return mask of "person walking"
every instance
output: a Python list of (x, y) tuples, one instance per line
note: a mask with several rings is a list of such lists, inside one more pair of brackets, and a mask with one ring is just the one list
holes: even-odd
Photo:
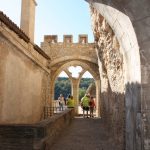
[(59, 105), (59, 110), (62, 111), (63, 111), (63, 107), (65, 103), (64, 102), (64, 98), (63, 94), (60, 94), (59, 99), (58, 97)]
[(88, 94), (84, 94), (86, 95), (81, 99), (81, 106), (83, 110), (83, 118), (85, 118), (85, 110), (86, 112), (86, 118), (88, 118), (89, 104), (90, 100), (90, 96)]
[(96, 107), (94, 99), (94, 96), (93, 98), (91, 95), (89, 104), (90, 108), (90, 117), (94, 117), (94, 113), (93, 115), (94, 110)]
[(74, 108), (75, 106), (75, 102), (72, 95), (71, 97), (70, 95), (70, 98), (68, 98), (67, 103), (67, 107), (70, 108)]

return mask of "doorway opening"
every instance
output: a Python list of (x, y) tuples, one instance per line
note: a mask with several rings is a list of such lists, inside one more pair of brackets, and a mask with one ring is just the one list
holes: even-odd
[(67, 98), (68, 94), (71, 94), (71, 83), (69, 77), (66, 73), (65, 71), (62, 71), (58, 76), (55, 81), (54, 97), (54, 100), (58, 100), (58, 96), (59, 98), (60, 94), (63, 94), (64, 97)]
[(85, 71), (85, 72), (80, 79), (79, 88), (79, 94), (78, 98), (79, 96), (79, 101), (78, 114), (81, 115), (82, 113), (82, 109), (80, 103), (81, 105), (81, 99), (86, 95), (84, 94), (88, 94), (96, 99), (96, 88), (95, 81), (93, 77), (89, 71)]

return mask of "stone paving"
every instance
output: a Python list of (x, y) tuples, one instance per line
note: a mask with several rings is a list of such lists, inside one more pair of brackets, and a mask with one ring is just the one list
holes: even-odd
[(88, 118), (76, 117), (73, 122), (69, 127), (69, 128), (64, 131), (63, 130), (61, 134), (58, 138), (54, 143), (50, 149), (53, 150), (115, 150), (113, 147), (113, 146), (108, 139), (108, 137), (103, 121), (99, 118)]

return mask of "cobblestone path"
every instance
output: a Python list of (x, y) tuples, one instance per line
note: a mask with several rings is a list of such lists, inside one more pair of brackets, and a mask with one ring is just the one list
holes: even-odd
[(52, 146), (51, 149), (52, 150), (114, 150), (112, 144), (109, 144), (108, 136), (105, 134), (107, 133), (101, 119), (95, 118), (75, 118), (71, 125), (64, 131), (62, 133)]

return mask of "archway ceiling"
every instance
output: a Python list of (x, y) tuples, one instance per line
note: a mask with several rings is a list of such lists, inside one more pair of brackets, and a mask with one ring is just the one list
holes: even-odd
[(98, 59), (96, 55), (93, 57), (92, 58), (90, 54), (88, 57), (80, 54), (79, 52), (78, 55), (75, 55), (69, 56), (66, 54), (65, 56), (57, 57), (52, 59), (51, 57), (51, 60), (50, 67), (54, 67), (53, 66), (62, 62), (76, 60), (90, 62), (98, 65)]
[(126, 10), (124, 8), (132, 2), (131, 0), (110, 0), (112, 1), (108, 0), (84, 0), (87, 1), (89, 3), (93, 2), (94, 3), (99, 3), (107, 5), (117, 9), (118, 10), (124, 13), (125, 13)]

